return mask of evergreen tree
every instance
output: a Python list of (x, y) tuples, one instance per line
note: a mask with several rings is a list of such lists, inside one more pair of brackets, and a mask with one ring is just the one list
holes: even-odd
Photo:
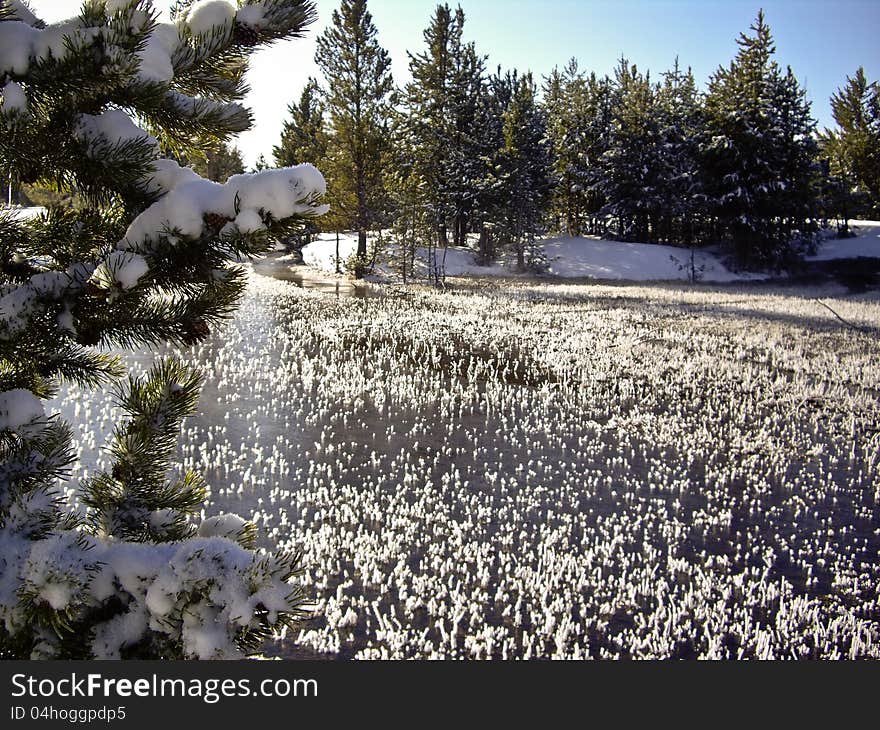
[(622, 58), (615, 73), (615, 96), (608, 148), (599, 159), (598, 165), (601, 176), (601, 191), (606, 202), (603, 212), (618, 221), (618, 236), (625, 240), (650, 241), (654, 236), (656, 221), (662, 209), (661, 188), (663, 171), (658, 158), (660, 129), (656, 95), (649, 78)]
[[(310, 163), (322, 169), (326, 168), (328, 155), (328, 140), (325, 125), (325, 112), (320, 88), (317, 81), (310, 77), (303, 90), (298, 103), (291, 103), (288, 107), (288, 118), (284, 123), (280, 142), (273, 150), (275, 165), (288, 166), (304, 163)], [(312, 239), (320, 230), (321, 226), (345, 225), (338, 220), (339, 203), (328, 198), (327, 201), (336, 214), (332, 217), (324, 215), (320, 226), (318, 221), (309, 222), (301, 234), (287, 240), (289, 247), (300, 250), (304, 245), (311, 243)]]
[(448, 226), (453, 225), (453, 243), (464, 246), (467, 232), (472, 228), (476, 189), (486, 177), (485, 164), (481, 157), (481, 140), (477, 118), (484, 81), (484, 59), (477, 54), (473, 44), (465, 44), (462, 39), (465, 16), (460, 7), (454, 12), (446, 5), (438, 5), (424, 36), (426, 48), (421, 54), (410, 54), (410, 69), (413, 79), (406, 87), (404, 99), (407, 113), (408, 138), (419, 141), (414, 147), (413, 173), (420, 179), (424, 198), (422, 203), (433, 225), (436, 239), (425, 242), (435, 263), (431, 268), (442, 277), (443, 260), (434, 253), (438, 247), (444, 251), (449, 243)]
[(490, 266), (497, 258), (499, 238), (503, 233), (499, 223), (503, 217), (507, 191), (503, 182), (498, 176), (504, 152), (504, 117), (510, 104), (514, 90), (514, 75), (510, 73), (503, 74), (499, 68), (487, 80), (480, 93), (475, 113), (477, 118), (474, 124), (475, 159), (479, 161), (479, 177), (470, 183), (473, 190), (473, 205), (470, 213), (472, 226), (479, 231), (479, 238), (476, 262), (480, 265)]
[[(274, 0), (237, 7), (224, 2), (179, 6), (175, 22), (162, 25), (148, 0), (85, 1), (79, 17), (48, 29), (18, 1), (0, 2), (0, 94), (0, 165), (25, 183), (51, 183), (80, 195), (82, 209), (53, 208), (35, 221), (0, 217), (0, 574), (0, 657), (69, 658), (105, 657), (202, 658), (235, 657), (257, 650), (268, 633), (301, 616), (302, 588), (289, 580), (298, 573), (298, 555), (254, 551), (254, 526), (232, 514), (196, 521), (205, 493), (204, 481), (194, 472), (168, 478), (181, 421), (195, 410), (202, 375), (173, 359), (159, 362), (143, 377), (120, 381), (123, 366), (107, 350), (168, 342), (182, 347), (205, 339), (214, 325), (232, 312), (246, 284), (246, 272), (232, 261), (267, 250), (271, 237), (288, 232), (322, 210), (316, 203), (325, 185), (316, 168), (305, 166), (236, 177), (220, 186), (159, 155), (163, 147), (183, 156), (209, 149), (250, 126), (250, 114), (235, 102), (243, 97), (247, 58), (256, 46), (300, 34), (314, 19), (313, 4), (299, 0)], [(92, 474), (80, 484), (82, 511), (68, 512), (59, 487), (74, 460), (72, 428), (42, 406), (66, 381), (93, 388), (114, 384), (122, 415), (109, 444), (110, 468)]]
[(264, 154), (261, 153), (253, 166), (250, 171), (251, 173), (264, 171), (270, 169), (270, 167), (266, 159)]
[(405, 115), (399, 110), (394, 116), (391, 128), (392, 152), (386, 172), (386, 183), (394, 212), (392, 228), (392, 237), (395, 247), (392, 263), (405, 283), (415, 274), (415, 264), (418, 245), (433, 240), (434, 230), (429, 216), (423, 203), (425, 199), (424, 182), (415, 166), (416, 150), (420, 142), (413, 137)]
[(699, 151), (702, 140), (704, 124), (702, 105), (691, 68), (683, 73), (676, 58), (673, 68), (664, 74), (664, 81), (656, 91), (658, 122), (657, 155), (660, 171), (658, 177), (658, 192), (660, 212), (655, 237), (661, 240), (693, 246), (702, 236), (706, 200), (701, 172)]
[(584, 198), (587, 232), (597, 235), (606, 235), (608, 218), (600, 214), (606, 203), (600, 160), (611, 145), (613, 115), (615, 95), (612, 80), (607, 77), (599, 78), (595, 73), (591, 73), (585, 84), (585, 127), (583, 135), (583, 168), (586, 174), (586, 188)]
[(796, 233), (805, 231), (809, 224), (807, 218), (816, 208), (815, 192), (809, 182), (815, 178), (812, 163), (814, 125), (804, 93), (791, 72), (783, 74), (773, 57), (775, 49), (770, 29), (761, 11), (751, 28), (753, 35), (741, 34), (738, 40), (739, 52), (728, 68), (719, 68), (710, 81), (706, 102), (707, 123), (706, 142), (703, 148), (705, 180), (718, 225), (716, 233), (729, 235), (736, 257), (744, 264), (762, 267), (781, 264), (792, 252), (791, 247)]
[(225, 182), (231, 176), (241, 174), (245, 171), (244, 164), (240, 150), (236, 147), (225, 143), (220, 143), (215, 148), (208, 150), (204, 158), (198, 157), (194, 158), (191, 164), (194, 171), (203, 178), (218, 182)]
[[(837, 126), (835, 130), (826, 130), (821, 136), (822, 154), (830, 163), (830, 174), (839, 180), (844, 192), (854, 192), (868, 195), (875, 214), (880, 213), (880, 84), (876, 81), (868, 82), (861, 66), (852, 77), (847, 77), (846, 85), (831, 97), (832, 113)], [(852, 207), (856, 200), (849, 196), (839, 199), (842, 205)]]
[(590, 110), (587, 81), (578, 69), (577, 60), (571, 59), (563, 71), (554, 69), (544, 82), (544, 102), (548, 119), (548, 134), (553, 144), (554, 162), (554, 175), (553, 211), (557, 230), (564, 230), (569, 236), (580, 236), (584, 230), (584, 217), (589, 205), (588, 194), (590, 183), (590, 171), (588, 163), (588, 154), (590, 127), (594, 120)]
[(552, 153), (546, 137), (546, 118), (536, 100), (537, 89), (530, 73), (521, 77), (513, 76), (511, 97), (503, 117), (503, 144), (495, 173), (498, 183), (500, 203), (497, 209), (497, 224), (502, 240), (514, 251), (519, 271), (538, 270), (543, 266), (540, 249), (536, 244), (537, 237), (544, 231), (544, 220), (552, 184)]
[(281, 166), (289, 166), (307, 162), (319, 167), (327, 156), (328, 142), (325, 126), (325, 110), (319, 85), (315, 78), (309, 78), (302, 92), (298, 103), (291, 103), (288, 107), (288, 119), (284, 122), (280, 143), (273, 150), (275, 164)]
[(323, 73), (328, 89), (325, 99), (329, 119), (331, 143), (334, 153), (328, 160), (327, 169), (332, 201), (349, 198), (354, 200), (351, 222), (358, 234), (356, 274), (361, 275), (367, 256), (367, 232), (376, 225), (381, 225), (387, 205), (383, 171), (387, 154), (388, 128), (394, 101), (394, 89), (388, 53), (379, 45), (375, 26), (365, 0), (343, 0), (339, 10), (333, 12), (331, 25), (318, 40), (316, 61)]
[(482, 111), (481, 101), (484, 91), (484, 71), (485, 59), (477, 54), (473, 43), (468, 43), (461, 46), (453, 56), (454, 65), (449, 87), (449, 120), (451, 124), (450, 143), (445, 167), (447, 183), (446, 193), (452, 213), (452, 239), (455, 246), (466, 246), (466, 238), (471, 229), (475, 210), (476, 197), (480, 183), (485, 177), (485, 163), (480, 154), (485, 140), (477, 123), (485, 120), (478, 117)]

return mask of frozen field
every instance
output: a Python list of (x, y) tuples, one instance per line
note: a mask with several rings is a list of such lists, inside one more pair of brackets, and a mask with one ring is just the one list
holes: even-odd
[[(450, 293), (386, 287), (386, 297), (355, 297), (310, 290), (255, 274), (239, 315), (211, 340), (185, 354), (207, 370), (201, 416), (190, 420), (182, 459), (205, 472), (212, 487), (208, 512), (256, 513), (263, 538), (304, 548), (317, 615), (302, 631), (267, 646), (269, 656), (345, 658), (880, 657), (880, 292), (846, 296), (843, 289), (805, 290), (765, 286), (591, 285), (459, 281)], [(67, 392), (55, 404), (75, 422), (96, 424), (82, 434), (79, 472), (93, 465), (111, 417), (106, 396)]]

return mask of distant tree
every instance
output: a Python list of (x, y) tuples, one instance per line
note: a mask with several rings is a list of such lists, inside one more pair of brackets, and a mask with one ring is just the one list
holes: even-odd
[(584, 229), (584, 218), (588, 205), (590, 175), (588, 150), (590, 129), (593, 119), (587, 82), (575, 59), (571, 59), (562, 72), (556, 67), (544, 81), (544, 105), (547, 111), (548, 136), (552, 142), (554, 179), (553, 210), (557, 230), (564, 230), (569, 236), (580, 236)]
[(484, 91), (484, 75), (485, 59), (477, 54), (473, 42), (462, 45), (457, 53), (453, 55), (454, 66), (449, 88), (449, 101), (450, 143), (445, 168), (447, 180), (447, 194), (452, 214), (452, 239), (455, 246), (465, 246), (472, 226), (476, 200), (481, 182), (485, 177), (485, 161), (481, 156), (485, 139), (479, 124), (486, 121), (480, 116), (484, 109), (480, 104)]
[(615, 99), (614, 86), (612, 80), (607, 76), (600, 78), (592, 72), (586, 80), (583, 88), (585, 109), (584, 113), (585, 125), (583, 132), (583, 162), (586, 173), (586, 188), (584, 196), (585, 231), (599, 235), (605, 235), (607, 231), (608, 218), (601, 213), (606, 203), (600, 161), (611, 145), (612, 123)]
[(391, 153), (386, 171), (386, 184), (394, 211), (392, 227), (392, 239), (395, 245), (395, 253), (392, 257), (392, 264), (405, 283), (414, 275), (417, 250), (420, 244), (433, 241), (436, 229), (432, 224), (432, 219), (423, 203), (425, 199), (424, 182), (415, 165), (416, 151), (419, 141), (412, 134), (404, 112), (399, 111), (395, 114), (391, 129)]
[(265, 155), (261, 153), (255, 163), (250, 170), (251, 173), (258, 172), (270, 169), (269, 165), (265, 158)]
[[(273, 149), (274, 162), (280, 166), (291, 166), (303, 163), (310, 163), (327, 170), (328, 150), (328, 138), (322, 92), (316, 79), (310, 77), (300, 96), (298, 103), (291, 103), (288, 107), (288, 116), (283, 125), (281, 139)], [(330, 230), (339, 230), (338, 226), (345, 225), (339, 221), (338, 205), (333, 205), (334, 215), (320, 221), (312, 221), (299, 233), (286, 242), (292, 248), (300, 249), (311, 242), (313, 237), (323, 228)]]
[(728, 68), (719, 68), (711, 79), (706, 99), (706, 141), (702, 148), (705, 180), (710, 204), (718, 224), (718, 233), (728, 236), (738, 260), (744, 265), (762, 267), (780, 265), (792, 254), (793, 239), (805, 233), (810, 224), (808, 219), (817, 208), (816, 192), (810, 183), (816, 178), (813, 163), (815, 149), (814, 126), (806, 96), (790, 69), (784, 74), (773, 58), (775, 51), (772, 34), (760, 11), (749, 35), (741, 34), (738, 40), (739, 52)]
[[(838, 129), (824, 131), (820, 138), (822, 156), (828, 160), (830, 174), (838, 180), (844, 191), (859, 193), (869, 196), (873, 214), (880, 214), (880, 85), (876, 80), (869, 83), (861, 66), (852, 77), (848, 77), (844, 87), (837, 90), (831, 98), (832, 113)], [(858, 198), (848, 197), (843, 200), (849, 200), (852, 206)]]
[(544, 230), (544, 220), (552, 185), (551, 171), (552, 153), (546, 134), (546, 119), (543, 110), (537, 103), (537, 89), (530, 73), (520, 77), (513, 76), (513, 93), (503, 117), (503, 144), (495, 173), (501, 193), (497, 224), (503, 241), (509, 246), (516, 256), (519, 271), (540, 269), (542, 265), (540, 248), (536, 244), (537, 238)]
[[(484, 80), (484, 59), (477, 54), (472, 43), (465, 44), (462, 39), (465, 16), (460, 7), (454, 12), (446, 4), (438, 5), (428, 27), (423, 33), (426, 49), (418, 54), (410, 54), (410, 69), (413, 79), (406, 87), (404, 97), (408, 138), (418, 141), (412, 148), (415, 155), (412, 171), (421, 181), (420, 186), (424, 196), (423, 204), (434, 225), (436, 240), (426, 242), (432, 252), (435, 246), (445, 250), (449, 242), (448, 229), (451, 223), (454, 243), (464, 245), (467, 232), (472, 228), (476, 189), (485, 178), (485, 162), (481, 158), (481, 129), (477, 121)], [(442, 259), (436, 268), (442, 271)]]
[(328, 140), (325, 125), (325, 109), (320, 88), (316, 79), (309, 77), (298, 103), (291, 103), (288, 107), (288, 117), (284, 123), (280, 142), (273, 149), (275, 164), (281, 166), (289, 166), (307, 162), (318, 166), (327, 158)]
[(608, 148), (598, 160), (601, 182), (600, 189), (607, 203), (602, 212), (612, 217), (618, 222), (617, 235), (625, 240), (646, 241), (652, 240), (656, 221), (661, 212), (662, 201), (660, 195), (662, 172), (659, 157), (660, 122), (656, 95), (649, 76), (642, 74), (624, 58), (621, 58), (615, 73), (614, 102)]
[(75, 191), (65, 190), (60, 190), (49, 181), (38, 184), (24, 184), (17, 188), (17, 198), (13, 198), (13, 203), (18, 203), (22, 205), (31, 205), (49, 208), (80, 208), (84, 204), (81, 198)]
[(479, 233), (476, 261), (479, 265), (490, 265), (496, 260), (501, 239), (504, 234), (500, 223), (507, 205), (506, 195), (508, 191), (499, 173), (502, 168), (502, 158), (504, 154), (504, 118), (513, 96), (515, 76), (509, 72), (503, 74), (500, 68), (488, 78), (481, 91), (476, 109), (474, 158), (480, 161), (479, 176), (470, 182), (473, 192), (470, 214), (471, 224)]
[(677, 57), (673, 68), (664, 74), (663, 82), (656, 90), (656, 112), (658, 116), (657, 157), (659, 166), (658, 193), (660, 212), (655, 238), (686, 245), (694, 245), (703, 235), (706, 199), (700, 165), (699, 149), (703, 140), (704, 120), (702, 101), (691, 69), (682, 72)]
[(245, 168), (241, 153), (237, 147), (222, 142), (207, 151), (204, 158), (194, 157), (190, 165), (201, 177), (218, 182), (225, 182), (231, 176), (244, 173)]
[(326, 170), (329, 183), (331, 201), (353, 200), (351, 223), (358, 235), (356, 275), (361, 276), (367, 257), (367, 232), (383, 222), (388, 203), (383, 172), (388, 153), (388, 132), (394, 100), (394, 85), (390, 70), (391, 62), (387, 52), (378, 42), (377, 31), (365, 0), (342, 0), (339, 10), (333, 12), (331, 24), (318, 40), (315, 59), (324, 76), (327, 86), (325, 101), (329, 122), (329, 132), (334, 153), (327, 161)]

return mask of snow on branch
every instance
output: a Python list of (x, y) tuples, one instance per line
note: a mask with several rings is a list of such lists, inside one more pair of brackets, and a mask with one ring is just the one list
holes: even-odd
[[(167, 193), (132, 222), (118, 248), (122, 250), (149, 252), (163, 230), (184, 237), (196, 239), (205, 234), (205, 216), (218, 216), (229, 221), (243, 234), (252, 233), (265, 227), (265, 223), (297, 217), (313, 217), (325, 214), (329, 207), (316, 202), (326, 191), (326, 183), (321, 173), (311, 164), (233, 176), (224, 184), (204, 180), (186, 168), (181, 168), (171, 161), (162, 161), (150, 183), (168, 189)], [(230, 227), (222, 233), (233, 233)]]

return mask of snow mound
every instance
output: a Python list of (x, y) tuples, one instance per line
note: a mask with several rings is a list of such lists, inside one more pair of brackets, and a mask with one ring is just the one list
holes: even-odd
[(816, 254), (805, 257), (809, 261), (828, 261), (842, 259), (865, 258), (880, 258), (880, 221), (850, 220), (850, 229), (855, 235), (849, 238), (830, 238), (824, 240)]

